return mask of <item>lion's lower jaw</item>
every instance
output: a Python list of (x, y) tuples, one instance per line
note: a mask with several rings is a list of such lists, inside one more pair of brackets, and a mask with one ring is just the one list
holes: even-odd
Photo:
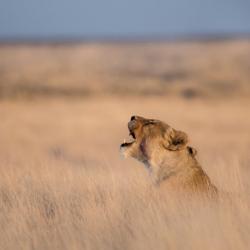
[(129, 158), (129, 157), (133, 158), (137, 158), (135, 157), (134, 148), (133, 150), (132, 146), (128, 147), (121, 147), (120, 150), (121, 155), (125, 158)]
[(130, 157), (129, 150), (127, 148), (121, 147), (120, 150), (120, 154), (125, 158), (126, 158)]

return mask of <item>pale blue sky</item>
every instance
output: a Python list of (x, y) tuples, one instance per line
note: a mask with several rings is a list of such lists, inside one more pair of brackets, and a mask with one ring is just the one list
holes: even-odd
[(193, 34), (221, 33), (250, 33), (250, 0), (146, 0), (0, 0), (0, 38), (13, 37), (19, 37), (23, 38), (28, 37), (77, 37), (87, 38), (96, 37), (120, 37), (161, 36), (169, 36)]

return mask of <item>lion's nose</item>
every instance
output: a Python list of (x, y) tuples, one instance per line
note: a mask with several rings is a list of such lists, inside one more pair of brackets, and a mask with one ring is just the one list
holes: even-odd
[(131, 121), (136, 120), (136, 116), (131, 116)]

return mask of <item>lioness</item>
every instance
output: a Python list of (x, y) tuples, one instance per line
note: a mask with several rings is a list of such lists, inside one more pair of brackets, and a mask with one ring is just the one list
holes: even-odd
[(189, 146), (187, 146), (188, 142), (188, 137), (186, 133), (174, 129), (167, 124), (161, 121), (153, 119), (148, 119), (138, 116), (132, 116), (128, 124), (129, 131), (134, 140), (130, 142), (123, 142), (120, 147), (124, 156), (127, 157), (132, 157), (144, 163), (151, 173), (153, 177), (154, 182), (161, 187), (165, 187), (169, 190), (180, 191), (185, 192), (189, 191), (209, 195), (216, 195), (217, 189), (212, 183), (195, 158), (196, 150)]

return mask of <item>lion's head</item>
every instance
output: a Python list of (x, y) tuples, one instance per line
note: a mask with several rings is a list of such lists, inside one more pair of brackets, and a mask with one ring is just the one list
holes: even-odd
[(188, 141), (188, 137), (186, 133), (174, 129), (167, 124), (159, 120), (151, 119), (144, 118), (139, 116), (132, 116), (128, 123), (128, 127), (130, 134), (133, 138), (133, 140), (129, 142), (125, 142), (120, 145), (121, 149), (124, 156), (127, 157), (129, 156), (135, 158), (144, 163), (148, 163), (153, 157), (157, 157), (158, 152), (160, 155), (164, 152), (174, 152), (186, 149), (191, 155), (195, 155), (196, 151), (192, 148), (187, 146)]

